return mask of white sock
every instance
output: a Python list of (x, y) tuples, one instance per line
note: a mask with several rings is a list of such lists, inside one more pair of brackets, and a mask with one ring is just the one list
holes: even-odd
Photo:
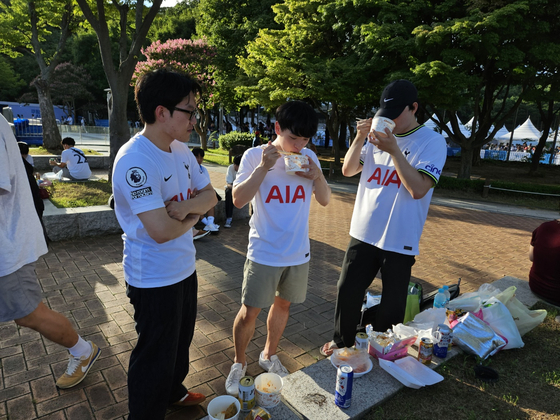
[(68, 349), (72, 356), (75, 357), (87, 357), (91, 354), (92, 350), (92, 347), (90, 343), (86, 341), (80, 336), (79, 337), (78, 342), (72, 347)]
[(201, 218), (201, 222), (205, 225), (207, 225), (209, 222), (207, 218), (205, 216), (202, 220)]
[(212, 216), (210, 216), (206, 219), (208, 219), (208, 223), (210, 224), (214, 224), (214, 217)]

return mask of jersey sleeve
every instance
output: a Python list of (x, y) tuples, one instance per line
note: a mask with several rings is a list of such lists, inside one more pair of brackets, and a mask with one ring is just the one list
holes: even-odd
[(138, 214), (163, 207), (165, 207), (164, 201), (161, 190), (161, 183), (162, 175), (155, 162), (148, 159), (141, 153), (132, 153), (122, 156), (116, 164), (112, 180), (116, 203), (123, 200), (129, 205), (133, 214)]
[(430, 177), (436, 186), (438, 182), (447, 156), (446, 144), (444, 139), (441, 135), (437, 134), (434, 138), (427, 142), (421, 153), (418, 161), (415, 167), (418, 171)]
[(1, 139), (0, 148), (0, 168), (3, 168), (0, 171), (0, 194), (10, 193), (12, 189), (11, 179), (10, 181), (11, 174), (13, 174), (12, 165), (8, 156), (8, 151), (7, 149), (8, 145), (6, 142), (6, 137), (0, 132)]

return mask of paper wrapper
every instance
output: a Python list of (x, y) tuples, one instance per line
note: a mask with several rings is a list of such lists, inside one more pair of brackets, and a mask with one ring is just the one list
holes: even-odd
[(494, 332), (490, 326), (475, 316), (471, 313), (468, 313), (459, 319), (457, 324), (453, 327), (453, 342), (466, 352), (477, 356), (483, 359), (493, 355), (506, 345), (506, 341)]
[(300, 154), (284, 154), (285, 170), (287, 174), (293, 175), (297, 172), (307, 172), (308, 168), (303, 169), (301, 165), (306, 165), (310, 163), (307, 156)]

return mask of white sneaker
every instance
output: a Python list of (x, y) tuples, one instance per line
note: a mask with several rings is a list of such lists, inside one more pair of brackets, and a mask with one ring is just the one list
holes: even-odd
[(202, 238), (210, 234), (210, 231), (205, 231), (207, 232), (201, 231), (197, 231), (197, 233), (195, 234), (193, 234), (193, 240), (197, 240)]
[(214, 232), (218, 232), (219, 230), (219, 225), (215, 225), (214, 223), (209, 223), (202, 229), (205, 231)]
[(239, 363), (234, 363), (231, 368), (227, 378), (225, 386), (226, 388), (226, 392), (230, 395), (237, 397), (239, 390), (239, 383), (241, 378), (245, 376), (247, 365), (243, 366)]
[(226, 221), (226, 223), (224, 225), (225, 228), (231, 228), (231, 224), (232, 220), (233, 219), (229, 218)]
[(279, 359), (276, 355), (272, 355), (269, 359), (264, 359), (262, 351), (259, 356), (259, 364), (262, 368), (268, 372), (278, 374), (281, 378), (286, 376), (290, 374), (285, 367), (284, 367)]

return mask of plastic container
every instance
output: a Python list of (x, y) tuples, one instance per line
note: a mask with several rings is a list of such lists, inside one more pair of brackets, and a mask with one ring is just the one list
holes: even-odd
[(285, 164), (285, 170), (287, 174), (293, 175), (297, 172), (306, 172), (310, 169), (306, 168), (302, 168), (302, 165), (306, 165), (309, 164), (309, 160), (307, 156), (300, 154), (287, 153), (283, 153), (284, 160)]
[(429, 368), (412, 357), (408, 357), (392, 362), (384, 360), (379, 360), (379, 366), (400, 382), (410, 388), (418, 389), (424, 386), (432, 385), (441, 381), (445, 378), (430, 368)]
[(256, 377), (255, 382), (255, 393), (257, 405), (264, 408), (272, 408), (280, 403), (281, 396), (281, 392), (283, 385), (283, 380), (279, 375), (272, 373), (263, 373)]
[(218, 396), (211, 400), (207, 407), (207, 410), (210, 420), (215, 420), (220, 419), (219, 414), (223, 412), (234, 402), (237, 408), (237, 412), (235, 416), (232, 417), (228, 420), (236, 420), (239, 418), (240, 408), (241, 408), (240, 403), (238, 399), (232, 396), (226, 395)]
[(445, 285), (442, 288), (444, 289), (444, 293), (446, 297), (446, 306), (450, 301), (450, 297), (449, 286)]
[(440, 288), (434, 299), (433, 307), (436, 308), (445, 308), (447, 301), (443, 288)]
[(385, 128), (387, 128), (392, 132), (394, 129), (396, 124), (391, 119), (384, 117), (374, 117), (372, 121), (372, 123), (370, 131), (376, 130), (378, 133), (382, 133), (383, 136), (386, 136)]

